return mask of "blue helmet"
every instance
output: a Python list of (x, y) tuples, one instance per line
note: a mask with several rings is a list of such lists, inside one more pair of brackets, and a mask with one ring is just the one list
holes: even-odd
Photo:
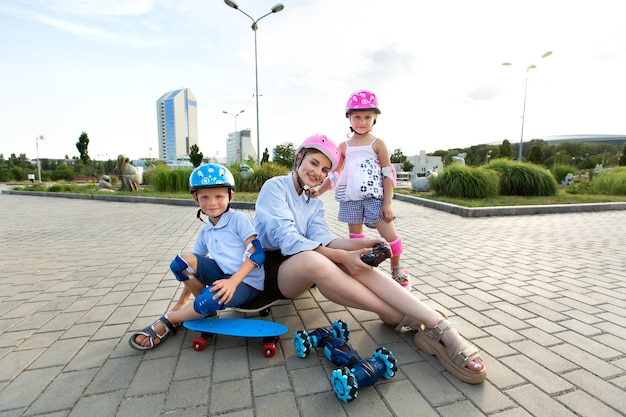
[(235, 181), (233, 176), (229, 170), (222, 165), (213, 163), (201, 165), (194, 169), (189, 178), (189, 183), (190, 191), (193, 195), (198, 188), (205, 188), (228, 187), (231, 191), (235, 191)]

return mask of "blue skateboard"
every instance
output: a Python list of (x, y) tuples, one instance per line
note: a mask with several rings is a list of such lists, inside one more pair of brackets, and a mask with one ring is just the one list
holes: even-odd
[(217, 334), (222, 335), (238, 337), (242, 337), (263, 338), (264, 343), (263, 350), (263, 355), (268, 358), (273, 357), (276, 351), (276, 344), (280, 339), (280, 335), (285, 334), (288, 330), (287, 326), (282, 324), (269, 321), (251, 319), (235, 318), (206, 318), (202, 319), (192, 320), (183, 322), (183, 326), (190, 330), (201, 332), (201, 336), (195, 339), (192, 343), (194, 350), (201, 351), (206, 347), (206, 341)]

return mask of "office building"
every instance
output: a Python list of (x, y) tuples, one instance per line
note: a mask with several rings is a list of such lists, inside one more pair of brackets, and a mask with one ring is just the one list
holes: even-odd
[(245, 129), (237, 132), (232, 132), (228, 134), (227, 143), (227, 163), (240, 162), (252, 159), (256, 159), (256, 150), (252, 143), (250, 129)]
[(189, 158), (190, 146), (198, 144), (197, 103), (195, 97), (189, 89), (185, 88), (169, 92), (163, 95), (157, 102), (158, 138), (159, 159), (165, 161), (169, 166), (187, 165)]

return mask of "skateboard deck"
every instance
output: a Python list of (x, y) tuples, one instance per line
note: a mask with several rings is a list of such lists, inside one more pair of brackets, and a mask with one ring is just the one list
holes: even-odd
[(192, 331), (239, 337), (272, 337), (279, 336), (286, 333), (288, 329), (285, 325), (269, 321), (261, 320), (238, 318), (208, 318), (193, 320), (183, 322), (183, 326)]
[(289, 301), (286, 299), (274, 298), (269, 296), (265, 292), (261, 292), (260, 294), (251, 301), (245, 304), (235, 307), (231, 308), (237, 312), (248, 313), (258, 313), (262, 316), (268, 316), (270, 307), (282, 301)]
[(284, 334), (288, 331), (288, 327), (282, 324), (269, 321), (251, 319), (235, 318), (207, 318), (182, 322), (183, 326), (190, 330), (201, 332), (201, 336), (195, 339), (192, 343), (194, 350), (199, 351), (203, 350), (206, 346), (206, 340), (216, 334), (237, 337), (251, 337), (264, 339), (263, 355), (268, 358), (274, 356), (276, 349), (276, 344), (280, 339), (280, 335)]

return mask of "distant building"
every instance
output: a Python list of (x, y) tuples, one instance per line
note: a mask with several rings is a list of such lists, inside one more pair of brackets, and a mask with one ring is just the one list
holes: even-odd
[(443, 170), (443, 164), (441, 156), (428, 156), (424, 150), (421, 150), (419, 155), (416, 155), (407, 157), (407, 161), (411, 162), (414, 165), (413, 172), (417, 174), (424, 174), (429, 171), (442, 172)]
[(185, 165), (189, 160), (190, 146), (198, 144), (197, 103), (195, 97), (190, 90), (186, 88), (171, 91), (163, 95), (157, 102), (158, 138), (159, 159), (164, 161), (171, 166), (176, 166)]
[(256, 150), (252, 143), (250, 129), (245, 129), (237, 132), (232, 132), (228, 134), (227, 143), (227, 153), (226, 160), (228, 164), (235, 162), (240, 162), (245, 161), (251, 158), (256, 160)]

